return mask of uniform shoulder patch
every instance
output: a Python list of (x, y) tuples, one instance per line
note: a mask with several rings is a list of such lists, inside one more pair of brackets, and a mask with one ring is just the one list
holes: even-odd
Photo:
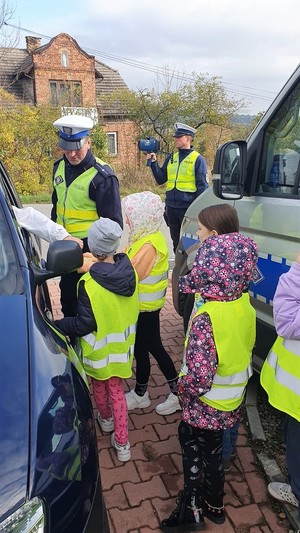
[(55, 184), (58, 185), (64, 181), (62, 176), (56, 176), (54, 180)]

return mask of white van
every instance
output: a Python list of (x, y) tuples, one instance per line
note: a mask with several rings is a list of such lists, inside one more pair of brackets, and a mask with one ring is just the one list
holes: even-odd
[(251, 284), (250, 289), (252, 301), (257, 313), (257, 335), (254, 362), (255, 369), (259, 370), (276, 336), (272, 314), (272, 302), (279, 276), (288, 270), (300, 247), (300, 65), (299, 65), (253, 131), (247, 141), (235, 141), (226, 143), (219, 148), (216, 155), (213, 173), (213, 185), (194, 201), (187, 211), (181, 227), (181, 237), (176, 254), (172, 280), (173, 298), (175, 308), (187, 323), (191, 308), (190, 298), (178, 292), (178, 277), (187, 273), (191, 268), (199, 243), (196, 235), (198, 213), (205, 207), (223, 202), (229, 203), (235, 207), (238, 213), (241, 232), (253, 238), (259, 247), (258, 276)]

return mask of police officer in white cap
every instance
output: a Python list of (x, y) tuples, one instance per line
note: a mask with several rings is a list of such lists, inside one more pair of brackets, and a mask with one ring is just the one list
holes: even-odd
[(169, 155), (161, 167), (159, 167), (155, 153), (151, 153), (146, 157), (151, 158), (151, 169), (155, 179), (159, 185), (166, 183), (165, 218), (169, 227), (175, 253), (179, 240), (181, 224), (185, 213), (190, 204), (208, 187), (206, 160), (193, 148), (192, 143), (195, 134), (197, 130), (183, 123), (176, 123), (174, 126), (174, 136), (176, 150)]
[[(101, 217), (111, 218), (123, 227), (120, 196), (118, 179), (109, 165), (92, 154), (89, 132), (93, 126), (93, 121), (88, 117), (77, 115), (67, 115), (62, 117), (54, 122), (54, 126), (59, 129), (59, 138), (58, 143), (63, 152), (63, 157), (55, 162), (53, 172), (53, 191), (52, 200), (53, 206), (51, 216), (52, 220), (65, 227), (69, 234), (82, 239), (84, 244), (83, 252), (89, 251), (87, 241), (88, 230), (92, 223)], [(75, 316), (77, 309), (77, 283), (81, 275), (75, 272), (62, 276), (60, 281), (62, 313), (66, 316)]]

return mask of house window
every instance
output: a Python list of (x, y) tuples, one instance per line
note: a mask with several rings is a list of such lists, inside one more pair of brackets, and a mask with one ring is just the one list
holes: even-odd
[(66, 68), (69, 66), (69, 59), (68, 52), (64, 51), (61, 54), (61, 65)]
[(62, 106), (82, 106), (82, 87), (81, 82), (77, 81), (56, 81), (52, 80), (54, 81), (50, 81), (50, 103), (53, 107)]
[(107, 133), (107, 150), (109, 155), (117, 155), (118, 152), (117, 147), (117, 132), (111, 132)]

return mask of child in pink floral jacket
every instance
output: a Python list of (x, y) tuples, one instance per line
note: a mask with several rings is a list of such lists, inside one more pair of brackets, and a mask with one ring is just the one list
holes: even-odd
[(178, 393), (182, 408), (182, 415), (178, 430), (183, 457), (184, 489), (180, 494), (178, 506), (168, 519), (162, 521), (161, 525), (162, 531), (186, 531), (189, 526), (193, 531), (205, 529), (203, 515), (219, 525), (225, 521), (223, 501), (224, 489), (224, 474), (222, 466), (222, 446), (223, 430), (232, 427), (238, 420), (247, 382), (252, 373), (251, 358), (255, 337), (255, 312), (251, 305), (247, 291), (257, 263), (257, 245), (253, 240), (238, 233), (229, 233), (222, 235), (212, 235), (205, 239), (198, 251), (190, 274), (180, 279), (181, 290), (199, 293), (205, 302), (198, 310), (194, 317), (187, 337), (185, 360), (178, 384)]

